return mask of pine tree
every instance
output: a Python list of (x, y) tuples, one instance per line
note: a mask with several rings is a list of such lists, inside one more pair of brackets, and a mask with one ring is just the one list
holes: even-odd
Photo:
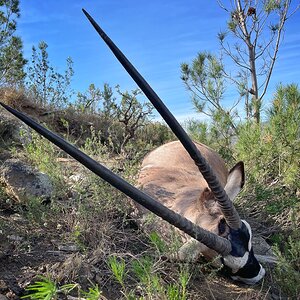
[(25, 76), (24, 68), (26, 61), (23, 56), (22, 49), (23, 51), (23, 46), (21, 38), (15, 35), (16, 30), (17, 26), (17, 20), (20, 16), (19, 4), (19, 0), (0, 0), (0, 86), (14, 86), (22, 84)]

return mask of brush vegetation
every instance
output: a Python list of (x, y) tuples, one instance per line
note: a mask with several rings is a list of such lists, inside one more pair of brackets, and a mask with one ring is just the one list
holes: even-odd
[[(26, 162), (50, 176), (54, 189), (53, 197), (45, 203), (35, 197), (25, 204), (18, 204), (7, 194), (5, 186), (0, 184), (0, 257), (3, 267), (0, 271), (0, 294), (4, 293), (12, 299), (65, 299), (70, 296), (80, 299), (161, 299), (175, 300), (196, 299), (270, 299), (274, 297), (281, 299), (298, 299), (300, 283), (300, 248), (299, 239), (300, 217), (300, 175), (299, 171), (300, 151), (300, 90), (296, 84), (278, 85), (266, 112), (261, 109), (262, 98), (255, 98), (247, 105), (247, 116), (243, 121), (235, 115), (233, 109), (229, 115), (223, 106), (209, 111), (213, 117), (207, 123), (189, 119), (184, 125), (191, 137), (196, 141), (206, 144), (220, 153), (230, 167), (238, 160), (244, 160), (247, 176), (246, 185), (237, 205), (242, 215), (256, 224), (255, 229), (263, 228), (261, 234), (271, 245), (278, 259), (276, 266), (267, 266), (267, 276), (259, 285), (248, 287), (232, 282), (210, 263), (205, 261), (191, 264), (164, 259), (177, 245), (177, 239), (168, 245), (157, 234), (143, 232), (131, 217), (132, 210), (131, 201), (115, 189), (91, 173), (56, 147), (26, 127), (19, 127), (18, 139), (13, 139), (16, 126), (12, 126), (4, 110), (0, 109), (0, 165), (8, 158), (14, 157)], [(174, 136), (166, 125), (153, 119), (153, 108), (138, 89), (131, 91), (124, 91), (118, 86), (114, 88), (105, 83), (102, 88), (90, 83), (86, 91), (75, 92), (70, 84), (74, 73), (72, 58), (66, 58), (66, 70), (60, 73), (50, 62), (47, 51), (48, 44), (42, 41), (32, 49), (32, 57), (28, 63), (22, 56), (22, 40), (14, 35), (19, 15), (19, 1), (1, 1), (1, 7), (10, 12), (9, 17), (0, 19), (0, 26), (9, 30), (0, 32), (5, 35), (0, 48), (0, 61), (6, 61), (7, 70), (0, 69), (0, 99), (5, 103), (29, 115), (126, 179), (134, 184), (141, 160), (149, 151), (166, 142), (174, 140)], [(201, 67), (202, 72), (195, 73), (188, 64), (182, 65), (183, 79), (187, 85), (200, 78), (212, 97), (217, 95), (206, 72), (209, 66), (219, 82), (223, 70), (214, 56), (201, 54), (193, 67)], [(286, 11), (286, 6), (279, 8), (271, 1), (267, 1), (270, 5), (264, 10), (269, 13), (277, 9)], [(204, 99), (195, 103), (199, 111), (207, 112), (208, 106), (203, 106)], [(233, 18), (228, 25), (234, 33), (237, 25)], [(13, 52), (18, 59), (9, 64)], [(241, 95), (249, 95), (242, 85)], [(219, 35), (221, 44), (225, 37)], [(24, 67), (26, 62), (28, 67), (26, 73)], [(256, 13), (251, 10), (251, 18)], [(218, 104), (219, 98), (214, 99)]]
[[(178, 262), (172, 263), (162, 258), (168, 254), (170, 250), (176, 248), (176, 239), (173, 245), (167, 245), (155, 232), (150, 235), (141, 231), (131, 218), (131, 206), (129, 200), (109, 185), (85, 169), (46, 140), (32, 131), (25, 144), (14, 144), (8, 149), (14, 157), (25, 160), (50, 176), (56, 190), (49, 205), (42, 204), (38, 199), (33, 199), (24, 207), (14, 205), (10, 208), (21, 214), (24, 219), (30, 221), (27, 245), (20, 245), (21, 252), (37, 239), (59, 239), (55, 242), (56, 248), (70, 247), (71, 253), (64, 257), (64, 262), (46, 266), (43, 272), (36, 271), (32, 277), (32, 284), (25, 290), (27, 298), (36, 299), (40, 293), (52, 294), (51, 299), (56, 299), (62, 293), (82, 295), (95, 294), (108, 299), (204, 299), (211, 297), (218, 297), (219, 293), (231, 290), (229, 297), (245, 296), (262, 298), (275, 293), (292, 297), (299, 293), (299, 266), (300, 252), (298, 236), (299, 220), (299, 147), (300, 91), (296, 85), (279, 86), (272, 102), (265, 122), (260, 124), (248, 122), (240, 125), (238, 136), (222, 144), (222, 138), (216, 139), (216, 131), (213, 123), (207, 124), (192, 121), (185, 124), (189, 134), (197, 141), (206, 143), (220, 152), (231, 166), (233, 161), (244, 160), (246, 167), (247, 183), (238, 205), (246, 216), (251, 216), (265, 228), (270, 228), (263, 235), (273, 247), (279, 263), (274, 267), (269, 267), (267, 277), (260, 287), (249, 288), (238, 292), (230, 287), (231, 283), (204, 261), (194, 266)], [(146, 153), (161, 143), (170, 141), (173, 137), (165, 125), (148, 120), (120, 152), (124, 135), (120, 133), (116, 145), (111, 137), (103, 139), (101, 125), (96, 122), (86, 127), (86, 119), (93, 120), (102, 119), (101, 112), (92, 114), (69, 108), (59, 111), (63, 119), (43, 112), (49, 111), (49, 106), (41, 107), (24, 96), (24, 103), (19, 99), (18, 108), (22, 110), (24, 104), (31, 103), (33, 117), (37, 118), (49, 128), (54, 130), (94, 158), (134, 184), (140, 161)], [(206, 289), (204, 297), (200, 298), (197, 283)], [(111, 125), (110, 132), (115, 136), (120, 127)], [(1, 198), (6, 200), (5, 189), (1, 186)], [(8, 229), (6, 224), (1, 222), (2, 233)], [(19, 234), (24, 234), (25, 228), (15, 228)], [(74, 289), (63, 289), (70, 284), (75, 285)], [(15, 106), (7, 97), (5, 103)], [(35, 281), (37, 275), (44, 277)], [(218, 292), (214, 287), (218, 284)]]

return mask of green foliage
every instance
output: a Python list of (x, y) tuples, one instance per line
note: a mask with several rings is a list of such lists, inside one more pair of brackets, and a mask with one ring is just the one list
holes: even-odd
[(140, 282), (145, 285), (151, 284), (152, 278), (151, 280), (151, 275), (153, 268), (154, 263), (153, 258), (152, 258), (149, 256), (144, 256), (139, 259), (132, 262), (132, 269), (134, 273), (137, 277)]
[(32, 96), (33, 99), (42, 106), (48, 105), (58, 107), (66, 107), (71, 94), (70, 87), (71, 80), (74, 73), (73, 68), (73, 62), (70, 57), (66, 59), (67, 64), (67, 68), (63, 74), (56, 72), (54, 67), (50, 63), (47, 50), (48, 46), (43, 40), (38, 46), (38, 51), (34, 45), (32, 48), (32, 56), (31, 61), (28, 68), (27, 81), (27, 87)]
[(17, 18), (20, 18), (19, 1), (17, 0), (2, 0), (0, 3), (0, 86), (7, 85), (12, 86), (20, 85), (25, 77), (24, 68), (26, 61), (23, 57), (22, 49), (23, 47), (22, 42), (20, 38), (14, 35), (16, 30), (17, 24)]
[(209, 127), (206, 123), (193, 120), (187, 121), (187, 129), (195, 140), (203, 143), (208, 142), (208, 144), (212, 146), (211, 141), (215, 141), (214, 144), (218, 143), (216, 150), (221, 150), (222, 151), (221, 155), (225, 158), (230, 159), (232, 153), (228, 153), (222, 149), (229, 149), (230, 147), (232, 136), (237, 134), (237, 125), (236, 127), (237, 112), (235, 108), (238, 102), (234, 103), (231, 108), (226, 108), (222, 102), (224, 97), (226, 82), (224, 75), (224, 71), (222, 63), (216, 56), (205, 52), (200, 52), (190, 65), (186, 63), (181, 65), (182, 76), (181, 77), (185, 85), (192, 95), (192, 102), (197, 112), (205, 114), (211, 121)]
[(270, 124), (268, 132), (271, 137), (272, 135), (273, 144), (276, 144), (276, 148), (273, 150), (278, 159), (278, 176), (283, 177), (284, 183), (288, 185), (297, 185), (300, 187), (299, 183), (300, 179), (299, 174), (300, 148), (300, 91), (297, 85), (292, 84), (285, 86), (278, 86), (271, 108), (269, 110), (268, 121)]
[(99, 156), (105, 159), (105, 158), (108, 159), (109, 151), (108, 147), (102, 143), (101, 139), (102, 137), (102, 132), (100, 131), (97, 132), (94, 127), (91, 126), (89, 135), (85, 140), (81, 148), (82, 151), (91, 156)]
[[(99, 246), (99, 241), (103, 240), (103, 236), (107, 230), (107, 235), (111, 234), (111, 225), (116, 217), (121, 217), (128, 212), (129, 208), (127, 203), (124, 199), (124, 196), (118, 191), (110, 185), (95, 175), (91, 174), (83, 174), (81, 182), (73, 185), (73, 190), (76, 191), (76, 197), (70, 209), (72, 212), (76, 210), (76, 215), (80, 216), (79, 218), (71, 215), (68, 221), (69, 225), (70, 238), (77, 246), (81, 251), (86, 252)], [(101, 224), (101, 230), (99, 230), (99, 224)]]
[(57, 160), (58, 155), (59, 151), (56, 146), (47, 140), (42, 137), (36, 132), (31, 132), (30, 140), (28, 143), (24, 144), (24, 148), (28, 158), (39, 170), (49, 175), (54, 185), (57, 192), (64, 193), (66, 187), (63, 180), (63, 176), (67, 170), (63, 169), (61, 164)]
[(293, 299), (296, 299), (300, 292), (300, 278), (299, 274), (300, 270), (300, 243), (297, 230), (294, 237), (290, 236), (283, 250), (280, 250), (280, 243), (275, 248), (275, 252), (278, 259), (278, 262), (276, 266), (276, 278), (278, 283), (285, 293)]
[(187, 268), (183, 267), (182, 266), (179, 277), (180, 289), (180, 294), (178, 299), (183, 300), (188, 299), (187, 287), (190, 280), (191, 276), (188, 271)]
[(299, 215), (300, 209), (298, 193), (300, 189), (300, 176), (299, 172), (300, 150), (299, 130), (300, 118), (300, 91), (296, 85), (278, 86), (268, 113), (268, 118), (264, 124), (257, 124), (253, 122), (249, 122), (239, 127), (239, 135), (234, 150), (234, 154), (238, 160), (243, 160), (246, 167), (247, 181), (246, 192), (252, 194), (255, 198), (254, 208), (257, 205), (263, 208), (262, 212), (270, 216), (275, 219), (280, 218), (281, 225), (288, 225), (292, 231), (300, 221)]
[(152, 232), (151, 234), (150, 232), (149, 238), (151, 242), (156, 248), (160, 254), (165, 253), (167, 249), (167, 246), (165, 242), (156, 232)]
[[(227, 28), (217, 34), (220, 45), (220, 52), (216, 56), (201, 50), (190, 64), (186, 63), (181, 64), (182, 78), (185, 85), (192, 95), (192, 101), (196, 110), (212, 118), (214, 123), (218, 122), (216, 114), (229, 120), (229, 124), (232, 130), (236, 132), (236, 116), (239, 112), (238, 119), (255, 120), (258, 124), (261, 120), (262, 104), (267, 91), (277, 58), (277, 54), (281, 43), (286, 22), (300, 7), (296, 4), (292, 5), (292, 1), (286, 0), (279, 1), (271, 0), (267, 1), (233, 1), (229, 3), (218, 1), (219, 5), (228, 16)], [(223, 99), (226, 88), (232, 86), (236, 86), (236, 93), (235, 100), (225, 106)], [(237, 111), (236, 107), (243, 100), (245, 112)]]
[(175, 136), (167, 125), (163, 123), (156, 121), (151, 121), (137, 131), (137, 141), (141, 140), (142, 141), (147, 145), (159, 146), (167, 142), (175, 139)]
[(88, 190), (82, 191), (81, 196), (83, 198), (86, 196), (91, 201), (98, 205), (99, 211), (107, 209), (105, 210), (109, 211), (111, 209), (122, 210), (124, 211), (126, 206), (124, 201), (119, 201), (120, 197), (120, 192), (114, 188), (109, 184), (97, 176), (98, 175), (90, 174), (87, 179)]
[(88, 291), (80, 289), (79, 291), (79, 286), (77, 283), (60, 285), (60, 286), (51, 279), (43, 276), (39, 276), (40, 281), (36, 281), (32, 284), (28, 285), (25, 290), (28, 294), (21, 297), (21, 299), (40, 300), (55, 300), (64, 298), (68, 295), (75, 289), (77, 289), (77, 293), (80, 299), (83, 297), (87, 300), (98, 300), (102, 299), (102, 293), (98, 285), (94, 285), (88, 288)]
[(115, 117), (116, 113), (117, 106), (113, 91), (109, 84), (105, 83), (102, 90), (94, 85), (95, 84), (90, 84), (88, 88), (85, 92), (78, 92), (76, 100), (74, 104), (69, 104), (77, 110), (84, 113), (93, 114), (99, 114), (103, 118), (108, 121)]
[(98, 111), (99, 107), (99, 102), (100, 102), (102, 98), (102, 94), (99, 88), (97, 88), (94, 84), (90, 84), (87, 91), (84, 93), (78, 92), (77, 97), (77, 99), (75, 103), (75, 107), (84, 113), (95, 113)]
[(186, 129), (190, 137), (194, 140), (202, 143), (208, 145), (210, 145), (209, 128), (209, 126), (207, 122), (203, 122), (195, 119), (190, 119), (185, 122), (184, 126)]
[[(98, 125), (93, 128), (98, 131), (101, 136), (101, 143), (105, 145), (110, 152), (124, 155), (127, 157), (132, 157), (142, 149), (146, 148), (149, 141), (153, 135), (154, 143), (161, 143), (160, 141), (166, 139), (169, 134), (165, 126), (157, 123), (152, 125), (150, 121), (153, 108), (151, 104), (147, 102), (143, 103), (138, 99), (141, 93), (138, 88), (130, 92), (126, 91), (122, 92), (119, 86), (115, 87), (119, 97), (115, 97), (113, 91), (109, 85), (105, 84), (102, 91), (91, 84), (86, 93), (78, 93), (77, 101), (71, 106), (82, 114), (93, 116)], [(148, 132), (151, 136), (147, 135)]]
[[(124, 259), (119, 259), (114, 256), (110, 257), (108, 263), (114, 276), (122, 287), (122, 292), (125, 296), (126, 299), (137, 299), (136, 296), (137, 293), (142, 296), (138, 299), (151, 299), (156, 298), (159, 294), (159, 299), (178, 300), (184, 300), (188, 299), (187, 286), (190, 279), (190, 275), (185, 267), (181, 267), (178, 275), (178, 279), (173, 282), (169, 282), (165, 280), (163, 274), (160, 274), (161, 267), (159, 262), (149, 255), (146, 255), (132, 260), (131, 264), (126, 266)], [(135, 287), (130, 286), (125, 280), (131, 274), (137, 281)], [(155, 242), (157, 242), (157, 238), (155, 237)]]
[(222, 109), (221, 105), (221, 101), (224, 95), (225, 89), (225, 85), (223, 74), (223, 67), (220, 61), (214, 56), (206, 52), (200, 52), (197, 56), (192, 62), (191, 65), (184, 63), (181, 66), (181, 70), (182, 74), (181, 78), (190, 92), (192, 93), (192, 100), (195, 107), (197, 111), (207, 114), (210, 116), (214, 113), (216, 109), (218, 110)]
[(116, 107), (115, 99), (112, 88), (108, 85), (110, 84), (105, 83), (103, 87), (102, 95), (103, 99), (102, 109), (101, 110), (103, 114), (106, 119), (111, 118), (111, 116), (114, 116)]
[(58, 299), (58, 294), (61, 293), (66, 294), (70, 293), (73, 289), (77, 287), (77, 284), (66, 284), (59, 287), (59, 289), (56, 283), (49, 278), (43, 276), (39, 276), (41, 280), (27, 286), (25, 290), (30, 293), (20, 298), (24, 299), (28, 298), (32, 300), (53, 300)]
[(289, 85), (285, 87), (279, 86), (277, 90), (270, 108), (268, 118), (265, 124), (261, 125), (250, 123), (245, 124), (240, 128), (238, 141), (236, 145), (237, 156), (251, 166), (251, 175), (256, 182), (267, 183), (277, 182), (278, 180), (289, 187), (299, 187), (299, 176), (300, 144), (299, 138), (300, 136), (299, 126), (300, 120), (300, 93), (298, 87), (294, 85)]
[(116, 106), (116, 116), (123, 129), (122, 136), (122, 141), (120, 147), (120, 152), (125, 151), (125, 149), (130, 140), (134, 139), (136, 137), (136, 133), (138, 129), (144, 127), (152, 113), (153, 109), (152, 104), (148, 102), (142, 103), (138, 101), (137, 96), (141, 94), (141, 91), (138, 89), (134, 90), (130, 93), (120, 91), (119, 87), (117, 87), (117, 93), (121, 96), (121, 100), (120, 105)]
[(24, 212), (24, 214), (28, 220), (34, 224), (43, 224), (47, 222), (47, 218), (52, 215), (50, 211), (49, 212), (49, 207), (43, 204), (41, 199), (37, 197), (31, 197), (26, 203), (26, 209)]
[(292, 298), (299, 294), (300, 248), (299, 238), (300, 208), (299, 202), (300, 176), (299, 171), (300, 151), (300, 132), (299, 128), (300, 120), (300, 91), (297, 85), (292, 84), (284, 86), (280, 85), (277, 89), (272, 102), (268, 110), (266, 122), (262, 124), (258, 124), (251, 122), (246, 123), (240, 127), (238, 139), (235, 148), (235, 154), (237, 158), (243, 160), (247, 168), (246, 173), (248, 178), (247, 192), (252, 193), (255, 198), (253, 203), (253, 207), (262, 207), (261, 214), (266, 214), (276, 220), (280, 219), (279, 224), (288, 228), (290, 236), (287, 240), (284, 234), (280, 234), (274, 235), (273, 240), (276, 244), (276, 254), (278, 259), (278, 263), (276, 267), (276, 278), (279, 285), (286, 294)]
[(232, 145), (234, 140), (236, 136), (234, 132), (231, 128), (229, 124), (220, 116), (215, 115), (216, 118), (218, 121), (212, 123), (204, 122), (196, 120), (190, 120), (186, 121), (185, 126), (188, 133), (194, 141), (205, 144), (213, 149), (219, 153), (229, 164), (234, 161), (233, 149)]
[[(231, 19), (232, 20), (227, 21), (227, 26), (230, 31), (234, 33), (236, 32), (237, 27), (237, 23), (236, 21)], [(222, 42), (224, 39), (223, 37)]]
[[(66, 284), (59, 286), (51, 279), (43, 276), (39, 276), (41, 280), (27, 286), (24, 290), (29, 293), (20, 299), (41, 300), (52, 300), (61, 299), (61, 294), (65, 295), (69, 295), (74, 289), (79, 287), (79, 285), (75, 283), (73, 284)], [(80, 290), (78, 293), (88, 300), (99, 300), (102, 294), (101, 290), (99, 289), (98, 285), (94, 285), (96, 286), (90, 287), (88, 291)]]
[(126, 274), (125, 267), (126, 267), (124, 259), (120, 258), (120, 259), (115, 256), (110, 256), (108, 262), (108, 264), (115, 278), (122, 287), (122, 288), (125, 293), (125, 295), (127, 294), (127, 290), (125, 286), (125, 280)]
[(187, 290), (186, 290), (190, 277), (188, 272), (184, 267), (180, 271), (178, 280), (174, 283), (168, 283), (163, 280), (163, 278), (156, 269), (157, 267), (156, 263), (154, 259), (148, 256), (144, 256), (132, 262), (132, 270), (135, 275), (138, 279), (141, 286), (143, 290), (144, 297), (152, 299), (152, 295), (156, 295), (159, 294), (162, 299), (179, 300), (183, 300), (187, 299)]
[(25, 77), (24, 67), (27, 62), (27, 60), (23, 58), (23, 54), (22, 52), (23, 48), (23, 44), (21, 38), (14, 36), (12, 36), (7, 45), (0, 50), (0, 85), (16, 86), (21, 86)]
[(86, 300), (100, 300), (101, 294), (102, 296), (102, 292), (99, 288), (98, 285), (96, 285), (94, 286), (89, 288), (87, 292), (83, 291), (81, 291), (81, 293)]
[(178, 283), (174, 283), (167, 286), (166, 295), (167, 296), (166, 299), (171, 300), (184, 300), (188, 299), (187, 288), (188, 283), (190, 279), (190, 275), (189, 274), (185, 268), (182, 268), (180, 272), (179, 277)]
[(28, 298), (32, 300), (48, 300), (57, 299), (57, 297), (58, 289), (56, 285), (51, 279), (45, 277), (39, 276), (41, 277), (41, 281), (37, 281), (33, 284), (27, 286), (25, 290), (31, 293), (27, 295), (22, 297), (22, 299), (24, 299)]
[(30, 160), (36, 165), (37, 165), (40, 170), (50, 175), (55, 175), (59, 171), (55, 168), (59, 166), (53, 164), (53, 160), (55, 159), (56, 155), (56, 150), (55, 146), (52, 146), (53, 144), (49, 142), (38, 134), (39, 133), (33, 132), (31, 134), (31, 141), (28, 143), (24, 145)]
[(264, 1), (264, 9), (267, 14), (271, 14), (270, 13), (276, 10), (278, 10), (283, 6), (285, 1), (277, 0), (267, 0), (269, 1)]

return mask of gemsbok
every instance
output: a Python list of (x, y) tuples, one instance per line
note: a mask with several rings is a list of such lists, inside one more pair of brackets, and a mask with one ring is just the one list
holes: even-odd
[(142, 164), (138, 182), (141, 190), (133, 186), (55, 134), (48, 130), (25, 115), (2, 103), (1, 105), (39, 133), (55, 144), (93, 172), (134, 200), (136, 204), (138, 217), (142, 218), (148, 215), (150, 211), (180, 230), (182, 239), (182, 245), (178, 252), (180, 259), (191, 258), (196, 259), (201, 254), (209, 258), (220, 256), (225, 269), (232, 279), (241, 281), (247, 284), (254, 284), (264, 277), (265, 271), (254, 255), (252, 247), (252, 234), (250, 225), (246, 221), (241, 220), (233, 204), (234, 199), (242, 188), (244, 184), (244, 166), (241, 161), (228, 172), (224, 162), (217, 153), (205, 145), (193, 142), (158, 96), (130, 62), (87, 12), (82, 10), (98, 33), (130, 75), (161, 115), (179, 140), (161, 146), (147, 155)]

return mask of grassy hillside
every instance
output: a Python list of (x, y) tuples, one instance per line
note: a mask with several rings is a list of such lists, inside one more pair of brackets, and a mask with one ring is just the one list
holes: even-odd
[[(239, 213), (250, 222), (255, 232), (271, 244), (278, 258), (277, 266), (266, 265), (267, 276), (260, 284), (250, 287), (230, 281), (210, 263), (203, 260), (195, 264), (172, 262), (164, 258), (176, 247), (176, 242), (167, 245), (157, 234), (148, 234), (142, 231), (131, 217), (132, 208), (129, 199), (98, 178), (50, 143), (31, 131), (21, 128), (20, 139), (14, 139), (14, 134), (9, 130), (13, 127), (8, 114), (1, 108), (0, 132), (2, 137), (0, 152), (0, 166), (9, 158), (19, 159), (49, 175), (55, 191), (50, 201), (42, 202), (36, 197), (25, 203), (17, 203), (7, 191), (5, 185), (0, 185), (0, 263), (0, 293), (11, 299), (17, 299), (25, 295), (32, 299), (70, 299), (67, 295), (89, 299), (271, 299), (295, 299), (299, 293), (300, 250), (299, 235), (300, 214), (299, 197), (299, 102), (299, 90), (290, 88), (283, 93), (282, 101), (274, 101), (267, 123), (260, 125), (242, 124), (235, 144), (225, 149), (220, 138), (217, 143), (209, 129), (200, 137), (227, 158), (229, 167), (233, 160), (244, 160), (246, 167), (247, 185), (238, 203)], [(72, 107), (64, 108), (41, 106), (29, 99), (21, 92), (2, 90), (1, 98), (8, 104), (26, 113), (76, 145), (85, 152), (134, 184), (141, 160), (153, 147), (175, 138), (163, 124), (146, 120), (125, 145), (126, 132), (119, 118), (107, 118), (104, 114), (81, 111)], [(195, 130), (190, 132), (196, 140), (199, 136)]]

